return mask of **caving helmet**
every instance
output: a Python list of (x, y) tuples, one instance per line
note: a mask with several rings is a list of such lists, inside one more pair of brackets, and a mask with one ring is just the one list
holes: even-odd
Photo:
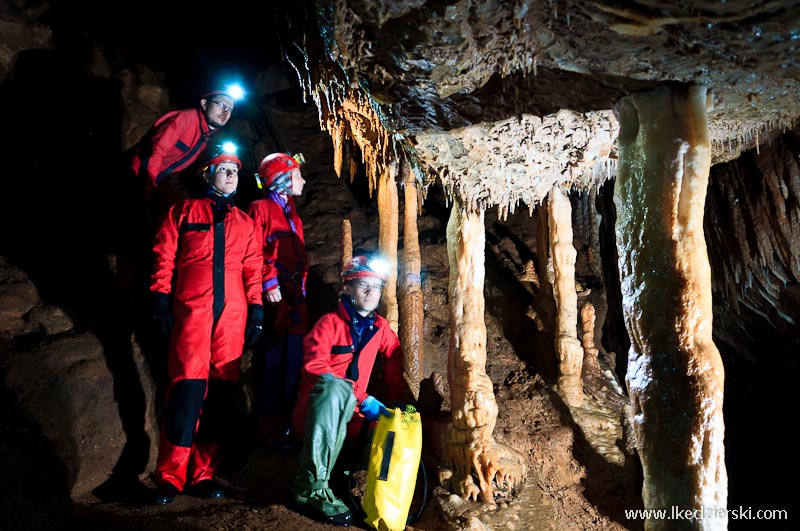
[(305, 163), (305, 158), (301, 152), (293, 155), (286, 153), (273, 153), (263, 158), (259, 166), (258, 175), (263, 186), (269, 191), (288, 192), (291, 187), (291, 178), (293, 169), (302, 167)]
[(245, 89), (238, 83), (233, 83), (228, 85), (223, 89), (210, 90), (202, 95), (200, 99), (209, 99), (215, 96), (226, 96), (230, 98), (235, 102), (242, 100), (245, 96)]
[(200, 166), (203, 173), (208, 172), (213, 175), (216, 169), (216, 165), (226, 162), (235, 163), (240, 171), (242, 164), (236, 153), (238, 148), (233, 142), (226, 142), (219, 145), (213, 146), (209, 148), (203, 162)]
[(387, 261), (377, 257), (371, 257), (360, 255), (354, 257), (348, 264), (342, 275), (342, 281), (346, 283), (359, 278), (370, 277), (376, 278), (384, 282), (388, 281), (389, 264)]

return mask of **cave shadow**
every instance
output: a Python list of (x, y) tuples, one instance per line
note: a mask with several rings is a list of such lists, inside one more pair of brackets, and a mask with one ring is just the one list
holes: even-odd
[(171, 508), (153, 513), (147, 512), (140, 512), (133, 517), (119, 513), (114, 507), (93, 506), (85, 504), (76, 505), (75, 526), (71, 529), (83, 531), (107, 531), (111, 529), (118, 531), (137, 531), (148, 530), (155, 531), (167, 529), (185, 531), (203, 531), (208, 529), (207, 525), (193, 525), (187, 522), (198, 519), (198, 506), (189, 506), (183, 509)]
[[(66, 459), (77, 463), (78, 448), (74, 444), (67, 448), (55, 448), (40, 423), (21, 407), (19, 398), (13, 390), (0, 385), (0, 408), (4, 412), (0, 417), (0, 529), (31, 529), (67, 529), (73, 521), (73, 507), (70, 494), (71, 480), (65, 461), (65, 453), (69, 453)], [(46, 407), (54, 412), (53, 419), (63, 419), (67, 416), (58, 414), (69, 410), (68, 403), (69, 397), (48, 390), (45, 405), (39, 403), (37, 407)], [(5, 381), (6, 375), (4, 370), (0, 375), (0, 381)], [(43, 380), (54, 375), (39, 374)]]
[[(793, 424), (799, 402), (797, 395), (799, 339), (796, 326), (800, 319), (797, 273), (789, 263), (793, 259), (777, 251), (763, 263), (747, 265), (754, 257), (745, 255), (761, 248), (762, 231), (774, 229), (768, 238), (784, 238), (779, 227), (759, 225), (759, 211), (775, 200), (769, 190), (770, 172), (775, 171), (778, 182), (784, 186), (794, 168), (792, 161), (800, 151), (797, 128), (771, 141), (768, 151), (760, 153), (753, 149), (743, 153), (737, 160), (713, 166), (710, 172), (704, 227), (712, 276), (713, 339), (722, 359), (725, 375), (723, 407), (725, 430), (725, 462), (728, 478), (728, 509), (751, 509), (750, 518), (729, 519), (729, 529), (796, 529), (798, 506), (795, 484), (800, 468), (793, 457), (796, 447)], [(751, 287), (747, 269), (757, 267), (767, 279), (773, 274), (783, 279), (783, 288), (777, 295), (756, 279)], [(788, 510), (790, 520), (756, 520), (756, 510)], [(784, 191), (785, 212), (797, 212), (796, 193)], [(724, 283), (737, 271), (742, 271), (742, 282), (737, 281), (735, 293), (728, 293)], [(796, 248), (796, 242), (783, 242), (787, 250)], [(741, 228), (736, 221), (744, 219)]]
[[(263, 345), (260, 349), (250, 349), (244, 356), (250, 359), (248, 364), (244, 359), (242, 372), (239, 383), (245, 397), (240, 397), (236, 410), (246, 412), (237, 424), (235, 431), (226, 438), (225, 448), (219, 470), (219, 476), (233, 478), (240, 477), (239, 481), (247, 481), (254, 475), (263, 475), (266, 463), (275, 462), (271, 465), (282, 471), (286, 464), (282, 459), (291, 458), (291, 454), (281, 454), (262, 447), (263, 443), (258, 435), (258, 419), (257, 408), (253, 403), (254, 397), (260, 396), (263, 383), (264, 362), (255, 352), (263, 351)], [(318, 266), (314, 266), (309, 269), (306, 285), (309, 331), (322, 315), (335, 311), (338, 306), (339, 297), (335, 285), (326, 284)], [(265, 325), (261, 341), (267, 341), (272, 335), (269, 328), (271, 323)], [(268, 497), (275, 493), (275, 489), (267, 488), (263, 495)], [(265, 320), (269, 318), (269, 311)]]
[[(511, 231), (507, 225), (497, 221), (490, 226), (497, 236), (497, 240), (492, 243), (499, 243), (499, 239), (508, 238), (514, 245), (520, 260), (524, 266), (527, 261), (532, 261), (537, 274), (542, 270), (537, 253), (532, 250), (521, 238)], [(531, 224), (535, 225), (539, 223), (540, 212), (537, 209), (533, 216), (531, 216)], [(514, 256), (505, 255), (509, 260), (514, 261)], [(487, 241), (491, 233), (487, 230)]]
[(319, 266), (314, 266), (309, 269), (307, 280), (307, 298), (309, 325), (309, 331), (320, 317), (337, 309), (339, 300), (339, 294), (337, 290), (337, 286), (325, 283), (321, 272)]
[[(426, 229), (419, 230), (418, 235), (418, 239), (421, 246), (425, 242), (434, 245), (446, 245), (446, 229), (450, 216), (450, 206), (446, 206), (446, 200), (443, 189), (439, 186), (433, 185), (428, 188), (426, 196), (422, 205), (418, 210), (418, 218), (429, 217), (438, 220), (438, 226)], [(404, 203), (404, 193), (401, 196), (401, 203)]]
[(602, 332), (601, 343), (606, 353), (615, 353), (614, 361), (615, 374), (620, 384), (626, 382), (627, 360), (631, 342), (625, 324), (622, 306), (622, 299), (615, 233), (616, 209), (613, 200), (615, 180), (611, 180), (598, 189), (596, 206), (601, 218), (599, 234), (600, 244), (606, 307), (605, 318), (602, 324)]
[[(519, 271), (511, 271), (503, 262), (516, 262), (515, 257), (494, 252), (502, 239), (510, 239), (522, 261), (532, 260), (538, 273), (538, 255), (508, 227), (500, 223), (493, 223), (487, 234), (486, 261), (487, 282), (501, 293), (497, 297), (487, 290), (487, 310), (499, 319), (504, 335), (521, 359), (533, 370), (539, 373), (547, 384), (547, 392), (556, 408), (562, 424), (570, 428), (574, 434), (573, 456), (587, 471), (582, 483), (586, 499), (597, 506), (599, 512), (614, 521), (621, 522), (633, 531), (643, 530), (643, 522), (629, 522), (624, 519), (624, 509), (635, 509), (641, 505), (640, 467), (635, 456), (627, 455), (623, 441), (617, 441), (626, 457), (625, 467), (608, 462), (603, 456), (593, 449), (579, 425), (574, 421), (569, 408), (557, 393), (555, 386), (558, 374), (557, 357), (554, 344), (555, 339), (553, 325), (557, 312), (552, 286), (542, 278), (539, 287), (530, 288), (516, 278)], [(534, 216), (531, 222), (534, 226), (544, 223), (544, 227), (539, 226), (538, 235), (546, 234), (546, 219)], [(540, 320), (538, 327), (526, 314), (523, 308), (531, 308), (537, 312)], [(595, 280), (591, 287), (597, 288)]]
[[(555, 387), (549, 386), (545, 390), (559, 415), (561, 424), (570, 428), (574, 434), (573, 453), (576, 460), (587, 470), (581, 483), (584, 487), (583, 495), (591, 503), (597, 507), (599, 513), (613, 521), (619, 523), (631, 531), (642, 531), (644, 527), (644, 520), (633, 521), (626, 519), (624, 510), (642, 509), (640, 469), (637, 457), (629, 462), (631, 456), (625, 455), (626, 463), (624, 467), (609, 462), (601, 455), (593, 449), (579, 425), (574, 421), (569, 407), (560, 396)], [(619, 440), (618, 445), (624, 444)]]
[[(796, 495), (796, 479), (800, 473), (800, 466), (792, 457), (795, 453), (796, 444), (791, 425), (797, 409), (797, 366), (792, 357), (800, 348), (781, 334), (763, 329), (756, 331), (754, 326), (749, 332), (755, 331), (761, 346), (748, 349), (762, 365), (758, 367), (739, 353), (740, 344), (732, 347), (718, 337), (714, 337), (725, 367), (725, 384), (723, 406), (723, 414), (725, 425), (725, 460), (728, 479), (728, 509), (752, 509), (749, 519), (729, 519), (729, 530), (770, 529), (797, 529), (796, 516), (800, 507)], [(758, 510), (788, 510), (789, 520), (757, 520), (754, 513)]]
[[(516, 278), (517, 271), (511, 271), (504, 266), (501, 260), (487, 244), (485, 253), (486, 269), (486, 278), (492, 286), (499, 291), (499, 296), (494, 296), (489, 291), (486, 298), (486, 310), (496, 317), (501, 325), (504, 337), (508, 340), (521, 360), (538, 373), (550, 384), (554, 384), (557, 376), (556, 358), (554, 344), (554, 331), (550, 325), (555, 320), (555, 306), (552, 289), (547, 282), (541, 282), (539, 288), (530, 288)], [(508, 230), (503, 228), (504, 237), (510, 237), (520, 249), (520, 256), (528, 256), (536, 262), (535, 254)], [(527, 314), (528, 308), (534, 308), (538, 315), (541, 330)], [(486, 237), (487, 243), (499, 243), (496, 237), (487, 230)]]
[(119, 291), (114, 255), (120, 234), (121, 212), (126, 212), (129, 199), (121, 182), (120, 161), (122, 120), (121, 85), (116, 79), (89, 76), (84, 67), (89, 50), (78, 47), (68, 53), (51, 50), (26, 50), (18, 55), (12, 76), (0, 86), (0, 99), (15, 103), (5, 109), (15, 130), (5, 145), (26, 174), (15, 181), (14, 200), (7, 199), (1, 213), (4, 226), (12, 227), (2, 245), (2, 253), (31, 279), (43, 300), (61, 308), (72, 318), (76, 331), (89, 330), (100, 340), (108, 367), (113, 377), (113, 391), (126, 437), (125, 447), (113, 475), (122, 474), (130, 477), (130, 485), (138, 484), (137, 474), (147, 467), (150, 441), (144, 430), (146, 407), (145, 393), (137, 371), (130, 339), (133, 326)]

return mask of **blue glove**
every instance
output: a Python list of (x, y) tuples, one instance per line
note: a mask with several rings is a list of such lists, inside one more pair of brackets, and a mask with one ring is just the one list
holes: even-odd
[(169, 307), (168, 298), (168, 294), (159, 292), (153, 292), (153, 318), (155, 321), (158, 329), (163, 337), (169, 337), (174, 325), (174, 320)]
[(263, 306), (259, 304), (250, 304), (248, 307), (248, 313), (245, 331), (245, 347), (251, 347), (256, 343), (262, 334), (262, 325), (264, 317), (264, 313)]
[(391, 412), (384, 406), (384, 404), (372, 396), (367, 396), (360, 405), (360, 409), (365, 418), (370, 421), (377, 421), (380, 414), (391, 416)]

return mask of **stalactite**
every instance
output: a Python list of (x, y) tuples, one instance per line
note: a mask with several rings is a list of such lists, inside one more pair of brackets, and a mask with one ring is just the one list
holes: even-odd
[(414, 148), (421, 161), (437, 174), (446, 192), (451, 195), (457, 194), (471, 208), (498, 206), (499, 218), (504, 219), (521, 202), (533, 206), (542, 202), (553, 186), (587, 190), (613, 176), (615, 165), (608, 160), (616, 155), (614, 145), (618, 131), (618, 122), (611, 111), (595, 111), (583, 113), (562, 110), (556, 113), (540, 117), (527, 114), (491, 123), (482, 123), (447, 131), (425, 131), (416, 135)]
[[(800, 280), (800, 214), (796, 206), (800, 202), (800, 161), (790, 148), (795, 134), (780, 140), (762, 155), (750, 155), (746, 164), (715, 167), (715, 187), (722, 191), (708, 196), (705, 229), (712, 268), (714, 272), (712, 289), (715, 297), (724, 298), (733, 312), (740, 315), (749, 311), (767, 318), (771, 323), (786, 322), (783, 326), (796, 327), (797, 319), (796, 314), (787, 314), (780, 309), (784, 305), (773, 301), (784, 299)], [(751, 342), (754, 328), (746, 321), (737, 326), (734, 321), (727, 321), (714, 328), (715, 338), (738, 348)], [(759, 174), (759, 187), (752, 187), (753, 170)], [(771, 257), (769, 268), (762, 266), (762, 257)]]
[(549, 196), (549, 238), (554, 274), (553, 288), (557, 312), (556, 319), (555, 350), (558, 356), (558, 386), (561, 396), (568, 405), (577, 407), (583, 403), (581, 372), (583, 358), (583, 350), (576, 334), (577, 316), (577, 294), (575, 288), (575, 267), (576, 251), (573, 243), (572, 210), (569, 198), (560, 188), (553, 188)]
[(404, 366), (406, 378), (415, 397), (419, 395), (420, 382), (424, 377), (424, 352), (423, 329), (424, 311), (421, 280), (421, 254), (418, 236), (417, 221), (419, 196), (416, 177), (406, 163), (403, 167), (404, 199), (403, 256), (399, 286), (400, 302), (399, 314), (400, 318), (400, 337), (404, 352)]
[[(448, 362), (448, 376), (452, 421), (448, 426), (445, 436), (448, 458), (453, 467), (453, 486), (458, 495), (474, 500), (481, 499), (486, 507), (494, 509), (493, 481), (511, 488), (524, 477), (524, 466), (521, 455), (494, 440), (493, 433), (498, 411), (491, 380), (486, 373), (486, 329), (484, 313), (485, 302), (483, 292), (485, 274), (484, 251), (485, 244), (484, 211), (470, 211), (460, 198), (454, 198), (447, 230), (447, 243), (450, 266), (449, 299), (451, 334)], [(477, 478), (478, 486), (473, 481), (473, 472)]]
[(334, 154), (333, 166), (337, 177), (341, 178), (345, 148), (346, 128), (346, 122), (340, 122), (332, 133), (331, 136), (333, 142)]
[(347, 150), (347, 157), (349, 168), (349, 179), (351, 183), (353, 182), (358, 170), (358, 161), (354, 155), (352, 145), (348, 143)]
[(353, 157), (351, 145), (357, 146), (361, 153), (361, 161), (367, 169), (368, 186), (370, 197), (377, 188), (378, 181), (389, 165), (396, 164), (395, 145), (392, 134), (385, 129), (369, 95), (361, 89), (357, 83), (349, 83), (343, 76), (341, 69), (321, 64), (317, 71), (318, 77), (312, 91), (312, 96), (320, 112), (320, 127), (331, 135), (334, 149), (334, 166), (337, 176), (341, 177), (342, 171), (348, 168), (351, 180), (355, 176), (358, 163)]
[(367, 170), (368, 188), (369, 193), (370, 197), (372, 197), (379, 181), (381, 177), (384, 173), (382, 168), (377, 167), (375, 164), (371, 164), (367, 162), (366, 165)]
[[(680, 509), (713, 511), (713, 517), (682, 521), (682, 529), (727, 530), (727, 476), (724, 457), (723, 389), (724, 373), (721, 357), (712, 339), (711, 276), (703, 229), (703, 215), (711, 158), (707, 111), (710, 96), (702, 86), (684, 88), (662, 88), (625, 97), (617, 106), (621, 124), (619, 152), (620, 158), (614, 201), (617, 212), (616, 234), (624, 316), (631, 340), (627, 380), (634, 417), (634, 431), (644, 472), (643, 498), (645, 509)], [(650, 518), (644, 525), (650, 531), (674, 529), (674, 522)]]
[(389, 164), (379, 178), (377, 199), (379, 215), (379, 247), (383, 256), (390, 264), (388, 280), (384, 288), (381, 303), (384, 309), (385, 316), (393, 330), (397, 332), (399, 324), (399, 313), (397, 297), (397, 252), (399, 232), (399, 205), (396, 180), (397, 164)]

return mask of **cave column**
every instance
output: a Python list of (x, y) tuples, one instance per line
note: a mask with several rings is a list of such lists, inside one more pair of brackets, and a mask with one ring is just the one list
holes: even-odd
[(552, 189), (549, 195), (549, 238), (553, 267), (554, 278), (553, 285), (556, 308), (556, 318), (555, 349), (558, 356), (558, 389), (563, 400), (569, 405), (574, 407), (581, 406), (583, 399), (581, 372), (584, 354), (581, 342), (577, 339), (578, 301), (575, 285), (575, 264), (577, 252), (573, 244), (572, 209), (569, 198), (564, 191), (557, 187)]
[(389, 264), (389, 271), (388, 280), (383, 291), (381, 303), (384, 308), (384, 314), (393, 331), (398, 332), (399, 312), (397, 297), (397, 255), (399, 223), (399, 204), (396, 180), (397, 168), (397, 162), (392, 162), (386, 166), (384, 171), (378, 176), (377, 199), (379, 214), (379, 247), (382, 254)]
[(418, 236), (417, 218), (419, 196), (416, 177), (408, 165), (404, 163), (403, 168), (404, 198), (403, 259), (401, 267), (400, 286), (400, 308), (399, 312), (400, 322), (399, 331), (404, 353), (404, 373), (414, 396), (418, 399), (420, 383), (424, 376), (424, 357), (423, 328), (424, 312), (421, 279), (421, 254)]
[[(468, 209), (459, 198), (454, 198), (447, 227), (447, 243), (450, 269), (448, 290), (451, 332), (448, 360), (448, 369), (452, 422), (448, 427), (446, 437), (449, 459), (455, 467), (453, 482), (457, 494), (475, 500), (480, 497), (487, 506), (494, 508), (492, 481), (499, 468), (499, 458), (494, 449), (493, 433), (498, 413), (492, 383), (485, 370), (487, 336), (484, 313), (485, 243), (484, 211)], [(473, 470), (480, 485), (475, 485), (472, 478)]]
[[(631, 340), (626, 380), (633, 410), (634, 433), (644, 472), (643, 498), (645, 509), (703, 510), (703, 518), (680, 520), (680, 529), (727, 530), (727, 475), (724, 460), (724, 428), (722, 412), (724, 373), (720, 355), (712, 340), (711, 276), (703, 229), (703, 216), (710, 164), (710, 144), (707, 121), (708, 95), (704, 87), (695, 86), (687, 88), (663, 88), (628, 96), (616, 107), (620, 120), (619, 149), (620, 159), (614, 198), (617, 211), (616, 231), (624, 318)], [(676, 521), (651, 519), (645, 522), (646, 530), (675, 530)]]

